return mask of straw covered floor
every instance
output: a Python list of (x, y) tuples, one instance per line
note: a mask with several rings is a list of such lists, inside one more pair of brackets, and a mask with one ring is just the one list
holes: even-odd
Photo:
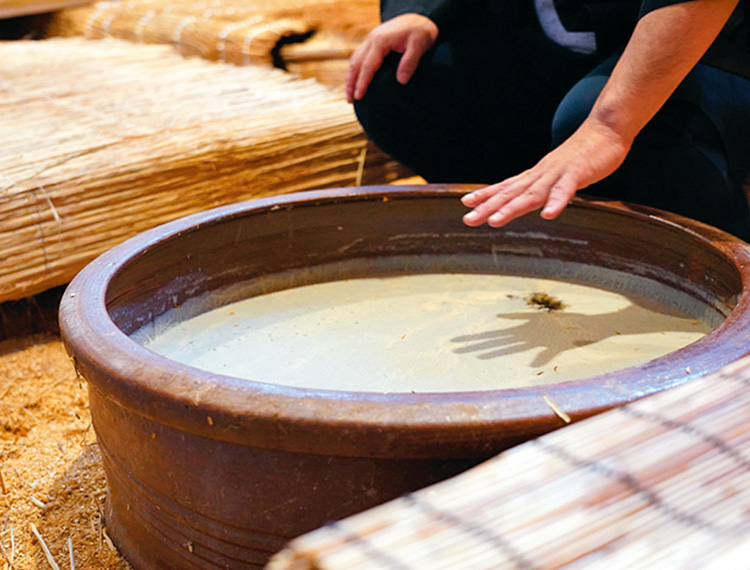
[(56, 322), (56, 309), (62, 290), (57, 288), (35, 298), (0, 305), (0, 327), (4, 340), (0, 340), (0, 570), (70, 569), (125, 570), (131, 567), (119, 555), (109, 539), (102, 517), (106, 486), (102, 464), (91, 423), (85, 382), (77, 376), (59, 338)]

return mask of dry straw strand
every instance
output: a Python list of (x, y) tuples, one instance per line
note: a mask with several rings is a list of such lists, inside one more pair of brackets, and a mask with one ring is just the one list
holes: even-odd
[(47, 545), (42, 536), (39, 532), (36, 526), (32, 523), (30, 523), (30, 527), (34, 535), (38, 541), (48, 563), (53, 570), (60, 570), (59, 566), (54, 559)]
[(47, 508), (47, 505), (35, 497), (31, 496), (29, 500), (36, 506), (41, 509), (43, 510)]
[(560, 408), (548, 395), (544, 395), (543, 398), (547, 404), (559, 418), (563, 420), (566, 424), (571, 423), (571, 419), (569, 415)]
[(2, 541), (0, 541), (0, 550), (5, 558), (7, 562), (7, 566), (11, 569), (13, 569), (16, 555), (16, 546), (14, 533), (12, 525), (9, 529), (10, 545), (10, 553), (7, 552), (5, 547)]

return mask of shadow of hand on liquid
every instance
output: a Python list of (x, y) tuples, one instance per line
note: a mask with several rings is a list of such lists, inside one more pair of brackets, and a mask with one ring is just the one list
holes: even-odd
[[(451, 338), (451, 342), (464, 345), (452, 351), (458, 354), (478, 353), (477, 358), (487, 360), (536, 349), (542, 349), (531, 366), (536, 367), (545, 365), (558, 355), (568, 350), (593, 344), (621, 334), (641, 334), (659, 332), (695, 332), (696, 321), (689, 318), (675, 318), (671, 320), (672, 326), (665, 330), (664, 322), (657, 322), (653, 319), (643, 318), (643, 312), (631, 298), (631, 304), (620, 310), (597, 314), (585, 314), (560, 310), (537, 309), (532, 312), (501, 313), (496, 316), (501, 319), (523, 321), (518, 325)], [(658, 311), (675, 317), (675, 312), (668, 310)], [(658, 310), (653, 306), (649, 306), (650, 311)], [(627, 332), (622, 331), (627, 325)]]

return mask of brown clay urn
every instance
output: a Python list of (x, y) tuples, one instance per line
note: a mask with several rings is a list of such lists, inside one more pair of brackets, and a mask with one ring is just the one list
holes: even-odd
[[(269, 197), (211, 210), (158, 227), (117, 246), (86, 267), (68, 287), (59, 310), (64, 341), (79, 373), (88, 381), (91, 410), (107, 476), (106, 524), (113, 541), (136, 570), (155, 569), (259, 568), (290, 539), (318, 527), (451, 476), (511, 446), (565, 425), (547, 402), (552, 401), (575, 421), (669, 388), (719, 368), (748, 353), (748, 290), (750, 245), (705, 225), (647, 208), (576, 199), (555, 222), (530, 214), (501, 229), (465, 227), (459, 197), (472, 188), (466, 185), (345, 188)], [(354, 392), (303, 389), (218, 375), (174, 362), (141, 346), (129, 336), (162, 314), (194, 298), (281, 272), (350, 259), (444, 255), (457, 259), (467, 255), (491, 257), (496, 271), (537, 274), (543, 267), (593, 266), (652, 280), (694, 297), (719, 316), (720, 324), (701, 340), (648, 363), (589, 378), (537, 388), (431, 394)]]

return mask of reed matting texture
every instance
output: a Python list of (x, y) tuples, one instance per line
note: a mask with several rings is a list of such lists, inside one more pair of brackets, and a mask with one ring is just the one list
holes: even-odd
[(83, 7), (62, 11), (53, 19), (49, 35), (80, 36), (91, 38), (114, 37), (136, 42), (171, 44), (181, 53), (239, 64), (258, 63), (286, 67), (280, 47), (290, 42), (300, 42), (314, 35), (336, 44), (336, 52), (327, 51), (324, 55), (315, 45), (301, 57), (298, 50), (290, 55), (296, 59), (337, 59), (346, 58), (367, 32), (379, 22), (378, 0), (206, 0), (202, 1), (180, 0), (104, 0)]
[(73, 38), (0, 43), (0, 135), (4, 143), (0, 149), (0, 301), (19, 299), (68, 282), (87, 262), (117, 243), (158, 224), (204, 209), (259, 196), (318, 188), (387, 182), (404, 174), (400, 167), (370, 146), (344, 96), (313, 81), (299, 80), (280, 70), (258, 66), (240, 67), (178, 56), (169, 46), (139, 45), (117, 40), (97, 41)]
[(747, 568), (750, 544), (750, 360), (744, 359), (704, 378), (573, 425), (510, 450), (460, 476), (300, 537), (269, 563), (269, 570), (407, 570), (503, 569), (716, 570)]
[(83, 5), (90, 0), (0, 0), (0, 18), (10, 18), (32, 14), (36, 14), (50, 12), (76, 6)]

